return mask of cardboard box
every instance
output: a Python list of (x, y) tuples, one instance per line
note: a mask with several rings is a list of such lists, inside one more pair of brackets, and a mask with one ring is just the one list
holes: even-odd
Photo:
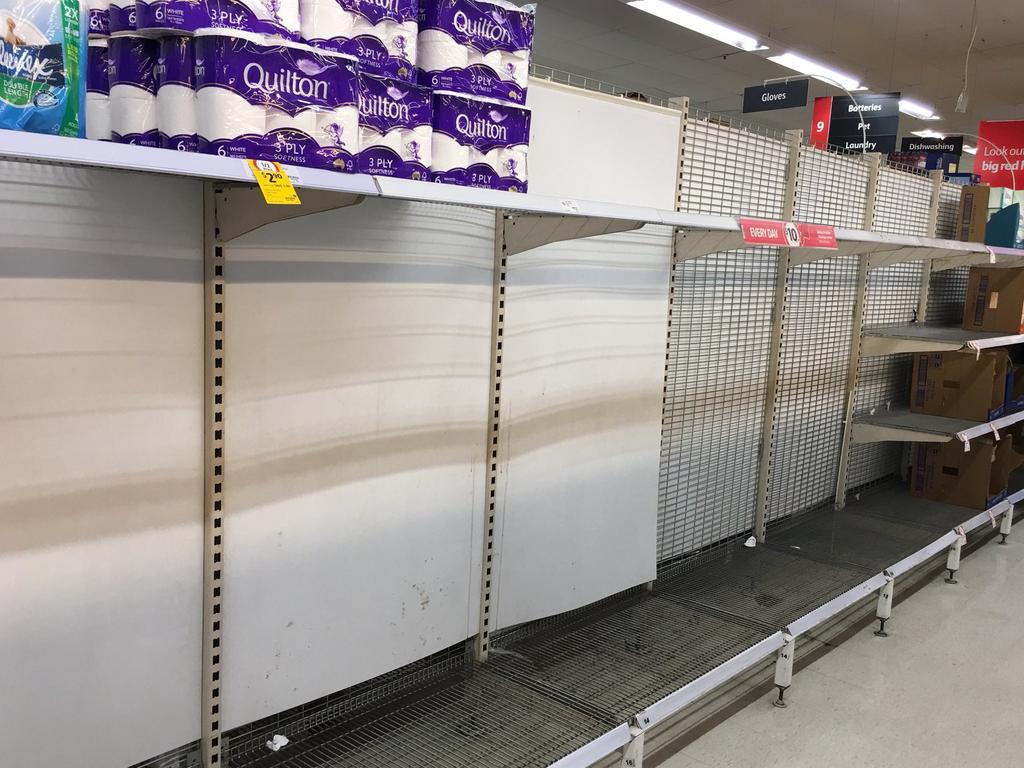
[(962, 325), (964, 329), (987, 332), (1013, 334), (1024, 333), (1024, 268), (1014, 268), (1002, 269), (990, 267), (972, 267), (970, 271)]
[(1004, 413), (1009, 386), (1011, 365), (1008, 353), (1003, 349), (992, 349), (977, 355), (973, 352), (953, 351), (933, 353), (918, 353), (914, 354), (910, 408), (911, 412), (986, 422), (998, 418)]
[(979, 510), (989, 509), (1006, 498), (1010, 470), (1016, 468), (1020, 456), (1014, 451), (1012, 437), (1008, 435), (997, 441), (992, 438), (979, 438), (971, 441), (971, 451), (965, 451), (962, 443), (956, 439), (943, 443), (917, 443), (912, 447), (911, 482), (911, 495)]
[(989, 186), (981, 185), (963, 186), (960, 195), (960, 201), (957, 212), (954, 234), (954, 239), (961, 241), (983, 243), (985, 238), (985, 230), (988, 219), (988, 213), (991, 190)]

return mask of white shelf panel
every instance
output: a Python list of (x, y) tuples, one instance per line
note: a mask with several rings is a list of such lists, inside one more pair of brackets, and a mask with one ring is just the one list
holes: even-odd
[(1009, 335), (997, 333), (985, 333), (968, 330), (955, 326), (918, 323), (902, 325), (866, 327), (863, 332), (862, 351), (863, 356), (874, 356), (914, 352), (967, 351), (978, 351), (991, 348), (1024, 343), (1024, 334)]
[(858, 416), (853, 422), (852, 437), (854, 443), (868, 443), (889, 441), (946, 442), (955, 438), (965, 443), (975, 438), (991, 435), (996, 431), (1024, 420), (1024, 411), (1008, 415), (989, 422), (981, 422), (915, 413), (905, 409), (898, 409), (871, 415)]
[[(667, 225), (688, 233), (678, 257), (688, 258), (745, 247), (736, 217), (683, 213), (645, 207), (472, 188), (285, 166), (296, 188), (341, 193), (345, 204), (351, 204), (351, 196), (373, 196), (496, 209), (520, 215), (566, 219), (589, 219), (592, 223), (584, 227), (559, 224), (551, 228), (555, 240), (609, 231), (622, 231), (648, 224)], [(103, 168), (135, 172), (167, 174), (249, 185), (254, 183), (245, 161), (239, 159), (5, 130), (0, 130), (0, 159)], [(809, 263), (854, 254), (869, 254), (871, 268), (907, 261), (931, 259), (936, 270), (979, 264), (1010, 267), (1024, 265), (1024, 250), (992, 248), (977, 244), (838, 228), (836, 232), (839, 246), (836, 250), (796, 248), (791, 253), (793, 264)], [(318, 210), (325, 210), (328, 202), (320, 196)]]

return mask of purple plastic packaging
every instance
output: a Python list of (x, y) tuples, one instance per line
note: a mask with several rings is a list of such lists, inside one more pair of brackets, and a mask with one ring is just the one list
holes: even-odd
[(101, 45), (89, 44), (87, 54), (86, 85), (87, 92), (105, 95), (109, 95), (109, 75), (108, 71), (109, 65), (108, 48)]
[(360, 71), (379, 76), (399, 79), (411, 82), (416, 82), (415, 54), (418, 31), (419, 0), (333, 0), (346, 12), (360, 16), (365, 20), (364, 26), (376, 26), (384, 22), (406, 26), (405, 30), (388, 36), (389, 40), (381, 39), (379, 28), (372, 33), (368, 31), (351, 37), (322, 37), (313, 30), (306, 30), (305, 39), (310, 45), (351, 55), (357, 57)]
[[(358, 85), (355, 61), (348, 57), (323, 53), (301, 44), (266, 45), (241, 36), (202, 33), (194, 38), (196, 86), (200, 108), (199, 149), (204, 152), (226, 156), (273, 160), (294, 165), (355, 172), (358, 147)], [(293, 116), (311, 111), (317, 128), (313, 133), (293, 127), (278, 128), (264, 133), (227, 136), (217, 136), (215, 124), (204, 133), (204, 125), (210, 125), (210, 116), (203, 113), (203, 92), (207, 89), (225, 89), (244, 99), (250, 104), (284, 112)]]
[(281, 11), (281, 0), (266, 0), (273, 19), (260, 18), (249, 6), (239, 0), (206, 0), (205, 4), (210, 21), (208, 27), (247, 32), (281, 38), (290, 41), (298, 41), (300, 37), (298, 29), (298, 15), (296, 12), (294, 22), (289, 22)]
[[(108, 44), (109, 68), (108, 66), (109, 84), (111, 91), (117, 86), (127, 86), (139, 91), (141, 95), (155, 95), (156, 91), (155, 69), (159, 51), (158, 41), (135, 36), (111, 37)], [(159, 147), (159, 136), (156, 128), (140, 133), (119, 133), (112, 128), (111, 137), (114, 142), (154, 147)], [(110, 111), (114, 114), (113, 103)], [(155, 110), (155, 103), (150, 107)]]
[(195, 85), (193, 46), (193, 38), (182, 36), (170, 36), (159, 39), (159, 55), (155, 71), (158, 97), (159, 135), (160, 147), (167, 149), (194, 152), (198, 151), (198, 137), (194, 120), (194, 92), (192, 104), (193, 111), (186, 122), (181, 114), (178, 121), (183, 125), (187, 122), (187, 127), (168, 133), (169, 128), (164, 123), (161, 89), (168, 88), (176, 88), (194, 91)]
[[(435, 136), (447, 137), (470, 150), (466, 168), (432, 169), (432, 176), (435, 181), (454, 184), (525, 193), (528, 188), (525, 165), (528, 150), (531, 114), (527, 109), (508, 104), (447, 93), (434, 93), (433, 131)], [(495, 157), (494, 163), (484, 161), (484, 156)]]
[(105, 37), (110, 34), (110, 13), (108, 8), (96, 9), (98, 8), (90, 8), (88, 12), (89, 34), (89, 38)]
[(136, 30), (136, 10), (134, 0), (115, 0), (110, 3), (108, 14), (109, 33), (113, 34), (119, 32), (132, 32)]
[[(447, 90), (522, 104), (526, 102), (526, 82), (529, 53), (532, 49), (534, 30), (533, 6), (515, 7), (508, 3), (489, 2), (485, 0), (421, 0), (419, 18), (420, 35), (419, 44), (418, 81), (437, 90)], [(441, 32), (458, 45), (464, 47), (468, 53), (466, 66), (445, 66), (432, 56), (431, 38)], [(485, 57), (489, 59), (489, 64), (479, 60)]]
[(194, 31), (212, 26), (210, 14), (205, 0), (135, 0), (135, 21), (137, 30), (148, 32), (162, 32), (170, 34)]
[[(359, 116), (361, 131), (361, 146), (358, 164), (359, 171), (367, 174), (429, 181), (429, 162), (432, 127), (432, 94), (429, 88), (416, 86), (400, 80), (361, 74), (359, 78)], [(381, 138), (389, 134), (399, 137), (400, 147), (398, 151), (381, 140), (367, 146), (368, 137)]]

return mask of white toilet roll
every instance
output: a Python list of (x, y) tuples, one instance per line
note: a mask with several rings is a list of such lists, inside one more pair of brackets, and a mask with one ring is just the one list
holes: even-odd
[(156, 103), (156, 95), (130, 85), (116, 84), (110, 88), (109, 105), (111, 131), (123, 137), (132, 134), (142, 134), (157, 130), (158, 126)]
[(110, 141), (111, 137), (111, 130), (109, 98), (106, 94), (94, 93), (86, 93), (86, 137), (89, 139)]
[(300, 0), (300, 25), (302, 37), (307, 40), (318, 40), (349, 39), (354, 36), (357, 14), (341, 7), (337, 0)]
[(415, 142), (418, 149), (419, 161), (429, 169), (432, 164), (432, 138), (433, 134), (432, 127), (428, 125), (424, 125), (416, 127), (410, 131), (405, 132), (406, 149), (409, 155), (410, 160), (414, 159), (410, 143)]
[(417, 61), (417, 52), (418, 30), (416, 21), (398, 22), (390, 20), (385, 20), (376, 26), (375, 33), (382, 41), (390, 56), (404, 59), (415, 65)]
[(519, 86), (524, 89), (528, 86), (529, 72), (530, 51), (519, 51), (512, 53), (506, 52), (502, 52), (501, 63), (501, 75), (502, 79), (511, 79)]
[(134, 0), (108, 0), (108, 19), (109, 29), (111, 33), (134, 30), (136, 25), (135, 22), (135, 7)]
[(469, 48), (456, 42), (451, 36), (442, 31), (427, 29), (419, 34), (417, 47), (418, 67), (423, 70), (429, 72), (446, 70), (452, 68), (463, 69), (469, 64)]
[(450, 137), (442, 134), (434, 133), (432, 137), (432, 145), (431, 170), (442, 172), (457, 168), (466, 169), (469, 164), (469, 148), (460, 144)]
[(191, 136), (197, 134), (198, 129), (196, 99), (194, 90), (190, 87), (174, 83), (161, 85), (157, 93), (156, 103), (158, 124), (160, 132), (168, 137), (179, 136)]
[(317, 132), (317, 112), (312, 109), (301, 110), (296, 115), (292, 115), (285, 111), (269, 106), (266, 111), (266, 129), (268, 133), (273, 130), (288, 129), (300, 131), (311, 137), (315, 136)]
[(343, 149), (354, 155), (361, 150), (358, 107), (354, 106), (345, 106), (334, 110), (316, 113), (316, 133), (315, 137), (320, 146)]
[(198, 134), (207, 140), (230, 139), (245, 135), (254, 135), (263, 136), (266, 132), (266, 108), (261, 105), (253, 105), (237, 94), (218, 87), (205, 87), (197, 91)]
[[(301, 27), (299, 0), (268, 0), (267, 5), (272, 17), (281, 22), (286, 29), (295, 35), (299, 35)], [(272, 10), (275, 5), (277, 12), (275, 17)]]
[(528, 153), (527, 149), (520, 147), (515, 148), (501, 149), (500, 160), (498, 167), (499, 174), (504, 177), (509, 177), (518, 179), (524, 182), (528, 182), (528, 176), (527, 157)]

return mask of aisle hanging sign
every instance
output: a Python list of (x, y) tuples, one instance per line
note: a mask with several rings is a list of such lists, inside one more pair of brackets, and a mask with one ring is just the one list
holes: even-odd
[(899, 124), (899, 110), (900, 92), (878, 94), (861, 93), (856, 95), (856, 104), (850, 96), (819, 97), (815, 99), (810, 137), (810, 145), (823, 149), (831, 146), (846, 150), (888, 154), (895, 151)]
[(901, 141), (900, 151), (905, 153), (910, 152), (925, 152), (961, 155), (963, 151), (964, 136), (948, 136), (944, 138), (932, 138), (904, 137)]
[(808, 79), (802, 79), (789, 82), (775, 83), (748, 87), (744, 89), (743, 113), (749, 113), (806, 106), (808, 97)]
[(301, 202), (290, 179), (279, 163), (275, 161), (255, 160), (249, 159), (247, 162), (263, 194), (265, 201), (268, 205), (297, 205)]
[(977, 149), (974, 165), (974, 173), (978, 175), (982, 184), (999, 187), (1013, 188), (1016, 180), (1016, 189), (1024, 189), (1024, 120), (1012, 120), (1008, 121), (983, 121), (979, 122)]
[(838, 247), (834, 226), (747, 218), (739, 218), (744, 243), (748, 245), (834, 249)]

